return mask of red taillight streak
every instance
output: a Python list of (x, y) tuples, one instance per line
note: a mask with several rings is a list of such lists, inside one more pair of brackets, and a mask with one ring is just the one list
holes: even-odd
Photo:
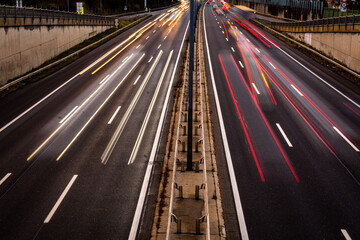
[(228, 39), (229, 39), (227, 29), (223, 21), (221, 21), (225, 30), (227, 38)]
[(295, 86), (302, 94), (307, 101), (315, 108), (326, 121), (332, 126), (334, 126), (346, 136), (358, 149), (359, 147), (352, 138), (343, 131), (328, 115), (314, 102), (295, 84), (292, 80), (287, 77), (285, 73), (284, 73), (277, 67), (276, 66), (277, 71), (291, 84)]
[[(299, 179), (297, 175), (290, 162), (281, 146), (271, 128), (263, 113), (260, 108), (258, 104), (254, 101), (255, 104), (263, 120), (272, 136), (281, 153), (285, 160), (296, 181), (299, 182)], [(246, 87), (250, 95), (251, 95), (251, 92), (248, 86), (247, 86), (241, 73), (240, 70), (236, 64), (236, 63), (233, 57), (231, 56), (232, 59), (234, 64), (243, 80)]]
[(272, 76), (265, 68), (263, 68), (265, 73), (267, 74), (275, 85), (280, 91), (288, 101), (303, 119), (310, 128), (315, 134), (318, 138), (325, 146), (331, 153), (336, 154), (336, 151), (332, 146), (320, 132), (316, 127), (311, 121), (303, 112), (297, 105), (293, 99), (291, 99), (291, 98), (282, 87)]
[(250, 84), (252, 90), (253, 96), (255, 96), (256, 102), (259, 102), (257, 95), (258, 94), (255, 94), (255, 90), (253, 86), (253, 82), (252, 77), (250, 73), (250, 72), (247, 61), (240, 45), (239, 46), (239, 42), (237, 42), (237, 43), (239, 50), (241, 53), (244, 63), (246, 69)]
[[(235, 106), (239, 117), (245, 134), (247, 140), (250, 148), (256, 165), (260, 176), (262, 181), (265, 182), (265, 179), (263, 173), (261, 169), (256, 155), (254, 149), (247, 131), (242, 117), (240, 113), (239, 109), (234, 96), (231, 86), (226, 73), (222, 60), (220, 55), (218, 55), (227, 83)], [(245, 85), (247, 86), (246, 83)]]
[(342, 103), (353, 112), (358, 116), (360, 117), (360, 114), (358, 113), (345, 103)]
[[(269, 94), (274, 105), (277, 105), (277, 103), (273, 94), (270, 88), (270, 87), (266, 86), (268, 85), (266, 84), (264, 79), (261, 80), (263, 80), (267, 90), (268, 94)], [(250, 51), (249, 52), (251, 56), (254, 60), (257, 67), (261, 75), (261, 70), (259, 66), (259, 62), (256, 58), (254, 54)], [(253, 87), (252, 90), (254, 95), (255, 94), (254, 91)], [(243, 45), (243, 44), (241, 41), (240, 43)], [(245, 44), (246, 45), (247, 45), (246, 41)], [(248, 46), (245, 47), (249, 48)]]
[(272, 41), (265, 36), (260, 32), (258, 31), (256, 27), (244, 19), (245, 22), (249, 25), (257, 32), (268, 41), (278, 48), (280, 49), (280, 47)]
[(242, 23), (241, 23), (234, 18), (233, 19), (244, 28), (250, 32), (263, 43), (269, 48), (270, 48), (272, 47), (268, 44), (262, 39), (253, 31), (245, 25)]

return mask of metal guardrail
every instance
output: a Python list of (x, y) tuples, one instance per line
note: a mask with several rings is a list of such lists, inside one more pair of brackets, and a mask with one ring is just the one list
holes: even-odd
[(115, 23), (115, 17), (108, 17), (104, 16), (92, 15), (87, 14), (81, 15), (74, 12), (69, 12), (53, 10), (42, 9), (34, 8), (26, 8), (28, 7), (19, 8), (14, 6), (10, 6), (0, 5), (0, 17), (9, 18), (13, 17), (16, 18), (27, 17), (34, 18), (38, 17), (39, 18), (62, 18), (70, 20), (85, 21), (95, 21), (107, 23)]

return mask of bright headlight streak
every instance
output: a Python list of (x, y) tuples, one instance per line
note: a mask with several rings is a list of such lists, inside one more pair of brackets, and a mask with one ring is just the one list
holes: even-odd
[(114, 89), (105, 100), (101, 105), (86, 123), (76, 135), (72, 140), (66, 147), (58, 157), (55, 161), (59, 161), (61, 158), (76, 140), (84, 130), (98, 113), (108, 101), (117, 90), (122, 84), (129, 75), (138, 64), (145, 55), (144, 53), (135, 64), (125, 76)]
[(160, 22), (167, 16), (171, 13), (167, 13), (158, 21)]
[(154, 105), (161, 87), (164, 78), (170, 61), (173, 53), (173, 49), (169, 55), (163, 71), (161, 75), (156, 89), (152, 99), (145, 117), (135, 144), (128, 162), (128, 165), (132, 164), (135, 160), (135, 158), (137, 154), (143, 137), (148, 124), (149, 119)]
[(160, 50), (153, 64), (150, 69), (139, 88), (130, 104), (117, 128), (112, 137), (101, 157), (101, 160), (102, 164), (106, 164), (112, 152), (116, 145), (125, 126), (141, 95), (154, 70), (160, 59), (164, 51)]
[[(27, 159), (27, 161), (31, 160), (52, 138), (61, 130), (66, 123), (70, 121), (74, 115), (82, 109), (82, 107), (94, 97), (96, 93), (100, 91), (100, 89), (102, 89), (105, 84), (102, 84), (79, 106), (63, 123), (41, 144)], [(128, 59), (115, 70), (105, 82), (109, 81), (113, 75), (117, 73), (123, 66), (133, 55), (132, 53)]]
[(146, 31), (154, 25), (156, 23), (153, 23), (151, 24), (144, 29), (145, 25), (142, 29), (144, 30), (139, 29), (141, 30), (135, 38), (123, 48), (120, 50), (114, 55), (104, 63), (101, 66), (91, 73), (92, 75), (94, 74), (102, 68), (112, 60), (119, 54), (129, 46), (135, 41)]
[(165, 14), (164, 12), (163, 14), (162, 14), (159, 16), (154, 20), (155, 22)]
[[(150, 23), (152, 22), (148, 23), (144, 26), (128, 37), (128, 38), (118, 45), (102, 56), (94, 62), (79, 73), (79, 75), (81, 75), (90, 69), (95, 65), (97, 64), (109, 55), (115, 51), (120, 47), (130, 40), (132, 38), (138, 33), (140, 32), (149, 25), (153, 23)], [(155, 24), (154, 22), (153, 24)]]

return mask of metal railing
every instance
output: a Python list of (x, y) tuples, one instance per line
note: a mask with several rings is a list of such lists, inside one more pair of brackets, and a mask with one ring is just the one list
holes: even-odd
[(82, 21), (94, 21), (103, 23), (108, 24), (115, 24), (115, 18), (111, 17), (102, 16), (96, 15), (91, 15), (87, 14), (81, 15), (74, 12), (69, 12), (43, 9), (22, 7), (24, 8), (18, 8), (14, 6), (10, 6), (0, 5), (0, 17), (7, 18), (27, 18), (25, 17), (34, 18), (59, 18), (71, 20)]
[(314, 20), (295, 22), (273, 22), (271, 23), (280, 26), (289, 26), (293, 27), (302, 26), (309, 26), (322, 25), (320, 26), (327, 25), (340, 25), (338, 24), (345, 25), (360, 24), (360, 15), (355, 15), (351, 16), (347, 16), (334, 18), (330, 18)]

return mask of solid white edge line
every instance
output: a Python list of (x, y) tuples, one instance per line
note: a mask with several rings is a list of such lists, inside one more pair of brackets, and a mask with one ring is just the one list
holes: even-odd
[(164, 51), (160, 50), (155, 60), (137, 91), (135, 95), (127, 109), (116, 130), (115, 131), (105, 150), (101, 156), (101, 163), (106, 165), (108, 161), (126, 125), (128, 121), (144, 90), (161, 57)]
[(133, 85), (137, 85), (136, 84), (140, 78), (141, 76), (140, 74), (134, 82)]
[(0, 181), (0, 185), (4, 182), (5, 182), (7, 178), (11, 175), (11, 173), (7, 173)]
[(189, 21), (182, 41), (179, 51), (173, 72), (165, 99), (158, 126), (154, 140), (154, 142), (149, 159), (149, 162), (146, 170), (145, 175), (140, 193), (139, 198), (134, 216), (134, 217), (129, 235), (129, 240), (135, 240), (137, 232), (143, 208), (148, 187), (153, 164), (158, 147), (160, 139), (161, 132), (163, 127), (166, 111), (168, 107), (170, 94), (172, 89), (173, 82), (175, 77), (177, 67), (180, 57), (184, 42), (189, 26)]
[(114, 119), (121, 108), (121, 106), (118, 106), (118, 107), (110, 119), (108, 123), (108, 125), (111, 124)]
[(232, 159), (229, 147), (226, 133), (223, 120), (222, 113), (219, 100), (216, 86), (213, 71), (211, 62), (206, 30), (205, 17), (205, 7), (203, 13), (203, 21), (206, 46), (209, 65), (214, 94), (217, 111), (221, 132), (224, 148), (226, 158), (230, 177), (232, 189), (233, 194), (236, 207), (237, 216), (239, 224), (242, 240), (247, 240), (249, 239), (245, 220), (242, 205), (241, 203), (239, 190), (237, 184), (234, 170), (232, 162)]
[(252, 83), (252, 85), (257, 93), (259, 96), (260, 94), (260, 93), (257, 88), (255, 84), (256, 83)]
[[(323, 79), (315, 73), (301, 63), (289, 54), (282, 49), (281, 48), (277, 48), (290, 58), (301, 66), (325, 84), (331, 88), (346, 99), (352, 103), (359, 108), (360, 108), (360, 105), (355, 102), (355, 101), (348, 97), (343, 93), (332, 85)], [(275, 46), (274, 43), (273, 45)]]
[(333, 126), (334, 130), (350, 145), (356, 152), (359, 152), (359, 150), (348, 138), (344, 135), (343, 134), (337, 127)]
[(283, 137), (287, 143), (289, 147), (293, 147), (293, 146), (285, 133), (279, 123), (276, 123), (276, 125), (278, 128)]
[(168, 66), (171, 59), (172, 57), (173, 51), (172, 49), (167, 59), (166, 63), (164, 67), (158, 83), (151, 101), (148, 109), (141, 127), (133, 149), (128, 162), (128, 166), (134, 162), (141, 144), (145, 131), (147, 128), (148, 123), (151, 116), (151, 113), (155, 104), (159, 92), (163, 82), (163, 80), (167, 71)]
[(243, 69), (244, 67), (243, 65), (240, 60), (239, 63), (240, 64)]
[(352, 240), (350, 236), (346, 230), (345, 229), (341, 229), (341, 231), (344, 236), (346, 240)]
[(75, 106), (63, 119), (59, 122), (60, 124), (64, 122), (78, 107), (79, 106)]
[(40, 100), (25, 111), (19, 115), (7, 124), (0, 129), (0, 133), (12, 124), (22, 117), (34, 108), (44, 101), (60, 89), (70, 82), (79, 75), (79, 73), (77, 74), (61, 85), (50, 93)]
[(44, 222), (44, 223), (48, 223), (51, 219), (54, 214), (61, 203), (70, 189), (73, 184), (78, 176), (79, 175), (74, 175), (70, 181), (61, 195), (55, 204), (46, 218)]
[(297, 93), (301, 96), (303, 96), (303, 94), (292, 84), (291, 83), (291, 87), (295, 89)]

